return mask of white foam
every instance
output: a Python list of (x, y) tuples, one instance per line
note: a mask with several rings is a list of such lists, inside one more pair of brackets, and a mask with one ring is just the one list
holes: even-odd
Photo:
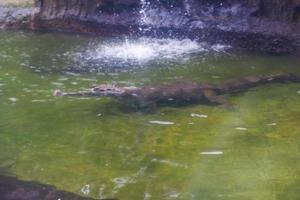
[(141, 8), (139, 12), (141, 16), (140, 17), (140, 21), (141, 25), (144, 25), (151, 24), (151, 20), (148, 16), (147, 14), (147, 10), (150, 4), (151, 3), (145, 0), (140, 0)]
[(78, 98), (75, 99), (79, 100), (88, 100), (92, 98), (89, 97), (82, 97)]
[(10, 97), (9, 100), (14, 103), (18, 101), (19, 100), (15, 97)]
[(174, 161), (161, 159), (154, 158), (150, 161), (153, 162), (155, 162), (168, 165), (173, 167), (177, 167), (188, 168), (188, 166), (184, 164), (178, 163)]
[(180, 192), (175, 191), (171, 191), (167, 193), (166, 196), (168, 196), (170, 198), (179, 198), (181, 194)]
[(115, 183), (118, 185), (122, 185), (123, 186), (125, 184), (129, 182), (130, 178), (131, 177), (117, 177), (119, 178), (114, 178), (113, 181)]
[(114, 194), (118, 193), (119, 189), (123, 188), (123, 187), (132, 182), (131, 178), (129, 177), (117, 177), (119, 178), (114, 178), (113, 181), (115, 184), (115, 186), (112, 191), (112, 194)]
[(79, 51), (73, 52), (67, 55), (76, 62), (80, 63), (79, 65), (84, 67), (84, 70), (87, 70), (100, 72), (109, 66), (113, 66), (114, 69), (125, 70), (128, 66), (137, 67), (146, 66), (150, 63), (166, 63), (187, 62), (196, 55), (200, 54), (204, 55), (210, 52), (222, 53), (229, 47), (227, 46), (218, 44), (214, 45), (189, 39), (160, 38), (140, 37), (142, 38), (126, 39), (120, 40), (114, 39), (102, 41), (101, 43), (90, 43), (86, 50), (80, 49)]
[(151, 198), (152, 196), (150, 193), (146, 192), (144, 194), (144, 200), (147, 200)]
[(153, 124), (166, 125), (171, 125), (176, 124), (174, 122), (164, 121), (149, 121), (149, 123)]
[(87, 57), (84, 59), (93, 60), (110, 61), (114, 61), (116, 60), (126, 62), (134, 62), (143, 63), (147, 62), (151, 60), (162, 59), (166, 59), (173, 60), (193, 53), (204, 52), (208, 51), (203, 45), (195, 41), (188, 39), (163, 39), (149, 38), (143, 37), (135, 40), (115, 41), (106, 42), (95, 47), (88, 51), (86, 55), (82, 54), (78, 54), (81, 60), (83, 56)]
[(59, 86), (63, 86), (64, 84), (65, 83), (57, 82), (51, 82), (52, 85)]
[(234, 129), (242, 131), (245, 131), (249, 129), (242, 127), (238, 127)]
[(104, 192), (105, 188), (105, 184), (102, 184), (100, 188), (99, 189), (99, 195), (100, 199), (104, 199), (105, 197)]
[(70, 78), (65, 77), (61, 77), (57, 80), (62, 81), (66, 81)]
[(81, 78), (81, 77), (77, 80), (83, 81), (85, 81), (94, 82), (98, 80), (94, 78)]
[(199, 154), (204, 155), (221, 155), (224, 153), (221, 151), (208, 151), (206, 152), (202, 152)]
[(229, 45), (215, 44), (211, 46), (211, 49), (214, 51), (219, 52), (223, 52), (231, 47)]
[(41, 99), (35, 99), (30, 102), (36, 103), (40, 103), (47, 102), (47, 100)]
[(205, 118), (208, 118), (208, 115), (199, 114), (193, 113), (191, 113), (191, 117)]

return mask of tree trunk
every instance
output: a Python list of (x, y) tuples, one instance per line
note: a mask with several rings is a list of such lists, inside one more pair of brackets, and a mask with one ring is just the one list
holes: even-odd
[(49, 18), (58, 17), (62, 17), (67, 15), (72, 16), (80, 17), (81, 16), (85, 17), (87, 13), (92, 14), (95, 12), (91, 9), (96, 9), (100, 4), (103, 1), (99, 0), (41, 0), (41, 12), (43, 16)]
[(40, 0), (41, 10), (41, 15), (47, 18), (75, 17), (84, 19), (85, 18), (89, 18), (99, 16), (104, 13), (105, 14), (119, 14), (123, 12), (128, 12), (136, 10), (139, 5), (139, 1), (137, 0), (80, 0)]

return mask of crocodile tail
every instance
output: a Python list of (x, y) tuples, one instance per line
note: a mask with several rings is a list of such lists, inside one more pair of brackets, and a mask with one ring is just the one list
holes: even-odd
[(295, 75), (295, 74), (290, 73), (288, 74), (282, 74), (266, 76), (262, 77), (262, 82), (269, 83), (286, 83), (290, 82), (295, 83), (300, 83), (300, 76)]
[(264, 85), (274, 83), (287, 83), (291, 82), (296, 83), (300, 83), (300, 76), (294, 75), (296, 74), (276, 74), (278, 75), (260, 76), (252, 76), (246, 77), (242, 79), (227, 81), (223, 83), (221, 87), (220, 86), (221, 92), (219, 93), (235, 93), (244, 90), (260, 86), (260, 85)]

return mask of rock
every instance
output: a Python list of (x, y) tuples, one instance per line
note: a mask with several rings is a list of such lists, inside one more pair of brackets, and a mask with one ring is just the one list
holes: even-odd
[[(20, 18), (2, 16), (3, 11), (0, 10), (0, 25), (10, 28), (20, 27), (21, 28), (51, 30), (81, 33), (106, 36), (127, 35), (142, 35), (160, 37), (187, 37), (201, 41), (205, 40), (211, 43), (227, 43), (236, 48), (242, 49), (246, 49), (277, 54), (288, 53), (300, 53), (300, 0), (294, 0), (285, 1), (281, 0), (205, 0), (159, 0), (155, 1), (145, 0), (88, 0), (40, 0), (40, 12), (33, 14), (23, 10)], [(146, 2), (146, 6), (141, 3)]]
[(30, 18), (40, 11), (36, 8), (27, 8), (7, 7), (0, 7), (0, 29), (29, 29), (32, 21), (32, 18)]
[(36, 182), (28, 181), (23, 181), (16, 179), (18, 178), (10, 177), (0, 176), (0, 199), (3, 200), (42, 200), (40, 199), (47, 200), (55, 200), (59, 199), (68, 200), (92, 200), (92, 198), (82, 197), (78, 195), (60, 190), (56, 189), (54, 186), (42, 184)]

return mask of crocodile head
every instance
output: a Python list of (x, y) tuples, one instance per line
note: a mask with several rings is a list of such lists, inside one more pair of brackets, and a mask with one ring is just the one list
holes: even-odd
[(117, 96), (122, 95), (125, 91), (125, 90), (121, 88), (114, 85), (108, 84), (103, 84), (96, 86), (92, 88), (91, 89), (91, 93), (92, 93), (96, 96)]

